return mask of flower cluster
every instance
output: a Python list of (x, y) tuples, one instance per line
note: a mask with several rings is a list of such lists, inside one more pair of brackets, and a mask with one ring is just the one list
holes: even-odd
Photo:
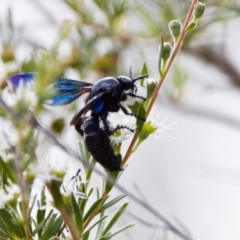
[(16, 202), (20, 194), (20, 189), (18, 185), (9, 182), (7, 186), (6, 184), (3, 188), (2, 184), (0, 184), (0, 209), (5, 207), (5, 204), (11, 204), (12, 202)]
[(15, 145), (18, 140), (18, 135), (12, 124), (9, 120), (2, 118), (0, 118), (0, 151), (2, 150), (6, 150), (10, 148), (10, 147)]
[(34, 108), (37, 104), (38, 102), (38, 98), (34, 90), (33, 82), (28, 81), (28, 82), (22, 80), (21, 79), (17, 88), (15, 88), (10, 84), (3, 90), (2, 95), (3, 99), (6, 103), (8, 106), (13, 107), (17, 104), (19, 103), (24, 104), (28, 105), (30, 110)]

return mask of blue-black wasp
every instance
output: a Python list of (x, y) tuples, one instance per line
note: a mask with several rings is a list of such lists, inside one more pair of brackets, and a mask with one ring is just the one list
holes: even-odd
[[(143, 97), (135, 94), (136, 87), (135, 82), (148, 76), (147, 74), (134, 79), (132, 78), (131, 67), (130, 69), (130, 76), (108, 77), (98, 80), (95, 84), (59, 77), (53, 81), (53, 89), (57, 93), (47, 101), (47, 104), (52, 105), (60, 105), (69, 104), (85, 93), (89, 93), (85, 101), (86, 104), (72, 120), (70, 125), (74, 125), (76, 129), (84, 138), (85, 143), (89, 151), (97, 162), (98, 162), (105, 168), (111, 171), (118, 171), (122, 170), (118, 158), (114, 153), (109, 137), (115, 130), (122, 128), (128, 128), (126, 127), (118, 127), (113, 131), (110, 130), (107, 118), (109, 112), (117, 112), (121, 109), (125, 114), (134, 116), (144, 121), (143, 119), (129, 111), (120, 103), (126, 100), (128, 96), (139, 98), (145, 100)], [(18, 87), (20, 82), (26, 83), (32, 80), (36, 77), (36, 73), (21, 73), (10, 76), (8, 80), (14, 87)], [(91, 111), (91, 117), (84, 117), (88, 111)], [(101, 128), (100, 126), (100, 119), (105, 127)]]

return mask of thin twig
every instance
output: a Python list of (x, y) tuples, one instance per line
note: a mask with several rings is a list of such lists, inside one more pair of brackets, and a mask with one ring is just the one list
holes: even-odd
[[(160, 78), (156, 87), (154, 91), (146, 112), (146, 117), (148, 116), (158, 95), (158, 94), (163, 82), (164, 81), (173, 62), (180, 49), (184, 38), (186, 34), (186, 31), (185, 31), (191, 20), (192, 14), (193, 14), (194, 6), (197, 1), (198, 0), (192, 0), (186, 19), (179, 37), (178, 40), (175, 45), (170, 56), (163, 74), (162, 78)], [(136, 132), (135, 134), (128, 149), (122, 162), (123, 167), (127, 162), (134, 146), (137, 140), (138, 136), (138, 135)]]

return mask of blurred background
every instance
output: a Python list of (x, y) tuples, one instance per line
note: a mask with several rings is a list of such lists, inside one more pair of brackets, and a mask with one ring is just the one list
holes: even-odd
[[(239, 68), (240, 58), (240, 1), (210, 0), (206, 2), (207, 11), (195, 29), (187, 35), (181, 50), (163, 85), (156, 103), (153, 112), (159, 114), (160, 120), (167, 117), (167, 124), (175, 123), (167, 133), (158, 139), (151, 136), (140, 147), (136, 153), (132, 155), (127, 168), (121, 176), (119, 183), (148, 203), (175, 224), (188, 231), (194, 239), (215, 240), (240, 239), (240, 94), (240, 72)], [(50, 1), (38, 0), (0, 0), (0, 93), (6, 86), (6, 77), (14, 73), (40, 71), (46, 55), (54, 57), (56, 72), (60, 76), (92, 82), (106, 76), (128, 75), (129, 65), (133, 67), (133, 76), (139, 76), (144, 61), (147, 64), (151, 78), (159, 79), (157, 64), (160, 39), (160, 32), (164, 34), (165, 41), (172, 41), (167, 27), (170, 20), (177, 19), (184, 22), (191, 0), (146, 0), (117, 1), (83, 0), (54, 0)], [(164, 228), (154, 227), (159, 221), (129, 199), (130, 204), (124, 216), (119, 220), (119, 225), (131, 222), (137, 223), (134, 227), (119, 235), (114, 239), (179, 239), (174, 234)], [(69, 106), (47, 109), (40, 117), (42, 122), (58, 134), (60, 138), (77, 150), (77, 134), (69, 122), (78, 109), (81, 103), (77, 102)], [(72, 171), (82, 167), (80, 163), (71, 161)], [(58, 158), (61, 154), (58, 150), (48, 149)], [(123, 146), (125, 150), (130, 141), (126, 141)], [(95, 184), (99, 183), (97, 175)]]

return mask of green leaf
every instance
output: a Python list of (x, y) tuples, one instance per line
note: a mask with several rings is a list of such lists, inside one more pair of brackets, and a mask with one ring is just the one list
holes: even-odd
[(86, 203), (87, 203), (87, 201), (91, 195), (93, 191), (93, 188), (91, 188), (88, 194), (87, 198), (79, 198), (78, 202), (79, 201), (78, 203), (79, 207), (80, 208), (82, 212), (84, 212)]
[[(82, 158), (89, 162), (89, 164), (93, 166), (94, 167), (96, 163), (96, 161), (94, 160), (89, 152), (86, 147), (83, 139), (81, 138), (79, 139), (78, 140), (78, 144), (79, 148)], [(93, 170), (88, 167), (88, 165), (84, 164), (84, 168), (86, 177), (86, 181), (90, 180)]]
[[(141, 72), (141, 76), (144, 75), (149, 75), (147, 66), (145, 62), (144, 62)], [(144, 84), (145, 78), (144, 78), (140, 80), (140, 84), (143, 88)]]
[(63, 220), (62, 220), (61, 216), (57, 216), (59, 217), (56, 216), (59, 215), (54, 213), (47, 222), (46, 225), (46, 227), (43, 232), (42, 236), (40, 240), (48, 240), (53, 237), (56, 236), (56, 235), (60, 229), (62, 224), (63, 224)]
[(32, 203), (29, 209), (29, 218), (31, 215), (32, 211), (35, 204), (36, 198), (37, 198), (37, 194), (36, 194), (33, 199)]
[[(145, 106), (143, 103), (139, 106), (138, 111), (137, 115), (138, 113), (138, 117), (139, 115), (142, 119), (146, 119), (146, 111)], [(137, 126), (136, 131), (138, 133), (138, 135), (141, 131), (145, 121), (138, 119), (136, 121)]]
[(44, 225), (46, 230), (46, 226), (45, 225), (49, 224), (49, 220), (53, 215), (54, 211), (52, 208), (49, 213), (48, 212), (47, 216), (43, 216), (45, 217), (41, 220), (41, 222), (39, 221), (37, 222), (36, 227), (33, 232), (33, 234), (38, 233), (39, 237), (41, 238), (43, 230), (44, 230)]
[(14, 176), (13, 172), (14, 173), (13, 169), (14, 169), (12, 165), (12, 161), (9, 161), (5, 162), (2, 158), (0, 155), (0, 167), (1, 171), (0, 174), (2, 175), (2, 179), (3, 185), (8, 184), (9, 184), (9, 179), (12, 181), (10, 182), (17, 183), (16, 177), (16, 173)]
[(144, 122), (143, 120), (147, 119), (146, 118), (146, 113), (144, 101), (143, 103), (136, 102), (132, 105), (128, 106), (131, 111), (135, 114), (141, 118), (142, 119), (137, 118), (136, 121), (137, 126), (136, 131), (138, 133), (140, 133), (142, 128), (144, 124)]
[(71, 194), (71, 200), (74, 213), (75, 217), (75, 222), (76, 228), (79, 234), (79, 236), (81, 236), (83, 229), (83, 216), (82, 218), (83, 213), (79, 207), (73, 194)]
[(83, 233), (82, 237), (83, 237), (87, 234), (89, 234), (92, 229), (97, 225), (103, 221), (104, 219), (108, 217), (107, 215), (102, 217), (91, 226), (90, 225), (89, 229), (85, 230), (87, 231)]
[(151, 80), (153, 81), (148, 81), (147, 84), (147, 94), (146, 99), (144, 103), (144, 109), (147, 109), (150, 101), (152, 97), (157, 84), (157, 81)]
[(87, 234), (86, 233), (82, 239), (83, 240), (88, 240), (90, 233), (89, 231)]
[(43, 219), (41, 223), (40, 221), (38, 224), (32, 219), (31, 219), (35, 227), (34, 231), (33, 229), (32, 231), (32, 235), (35, 235), (37, 232), (39, 236), (40, 239), (42, 235), (42, 230), (47, 221), (47, 219)]
[(192, 22), (185, 28), (185, 32), (188, 32), (194, 29), (195, 27), (196, 29), (197, 23), (196, 22)]
[[(95, 240), (98, 240), (102, 234), (105, 224), (105, 221), (101, 221), (98, 225), (98, 227), (96, 235)], [(102, 218), (104, 216), (104, 212), (106, 211), (102, 210), (100, 213), (100, 218)]]
[(19, 222), (17, 218), (12, 215), (5, 209), (0, 209), (0, 229), (11, 236), (16, 236), (11, 238), (12, 239), (18, 238), (17, 237), (21, 239), (25, 239), (25, 233), (23, 225)]
[(116, 222), (122, 214), (124, 210), (125, 210), (128, 205), (128, 202), (127, 202), (123, 204), (120, 208), (114, 215), (110, 221), (107, 225), (102, 234), (102, 236), (108, 235), (107, 234), (108, 232)]
[(32, 211), (36, 201), (37, 195), (37, 193), (34, 197), (32, 202), (29, 208), (29, 215), (28, 213), (29, 219), (29, 230), (31, 235), (33, 231), (32, 227), (34, 226), (35, 227), (37, 225), (33, 218), (31, 216)]
[(120, 172), (118, 171), (109, 171), (107, 177), (106, 182), (105, 180), (105, 184), (104, 191), (108, 193), (109, 192), (110, 192), (114, 184), (113, 182), (113, 184), (107, 180), (110, 178), (115, 182), (117, 181), (118, 176)]
[(128, 195), (125, 194), (121, 194), (123, 195), (120, 195), (108, 202), (109, 203), (104, 204), (102, 208), (101, 207), (101, 211), (103, 211), (112, 206), (118, 202), (122, 199)]
[(79, 148), (81, 155), (84, 159), (89, 160), (91, 157), (91, 155), (87, 149), (84, 142), (82, 138), (77, 140)]
[(61, 182), (55, 180), (51, 180), (50, 189), (50, 191), (54, 200), (54, 203), (57, 208), (60, 208), (64, 206), (64, 205), (61, 193), (60, 194), (60, 189), (59, 189), (61, 185)]
[(144, 62), (141, 72), (141, 75), (145, 75), (148, 74), (148, 69), (146, 63)]
[[(100, 205), (101, 203), (102, 205), (107, 198), (101, 198), (97, 200), (92, 204), (92, 205), (84, 216), (84, 223), (88, 218)], [(96, 215), (98, 214), (100, 209), (99, 209)]]
[[(85, 167), (86, 175), (86, 181), (89, 181), (91, 177), (93, 170), (91, 169), (87, 166)], [(92, 166), (93, 168), (95, 166), (96, 162), (93, 158), (94, 157), (90, 157), (89, 162)]]
[(136, 224), (129, 224), (125, 226), (113, 233), (106, 236), (101, 237), (99, 240), (105, 240), (109, 239), (123, 231), (135, 225)]
[(158, 65), (158, 70), (161, 77), (162, 77), (162, 68), (161, 70), (162, 66), (162, 55), (164, 40), (162, 33), (161, 36), (161, 40), (159, 52)]
[[(46, 200), (45, 191), (45, 187), (42, 187), (41, 195), (40, 200), (40, 202), (38, 201), (37, 219), (37, 228), (33, 231), (38, 231), (39, 236), (41, 236), (41, 230), (40, 226), (43, 226), (45, 223), (47, 219), (45, 216), (45, 214), (46, 210), (43, 208), (42, 207), (46, 206)], [(49, 212), (52, 213), (52, 211)]]
[(80, 181), (79, 180), (80, 184), (78, 188), (78, 191), (82, 192), (83, 194), (87, 195), (86, 192), (86, 183), (84, 182), (80, 182), (83, 180), (79, 179)]
[(8, 25), (12, 32), (14, 29), (13, 24), (12, 11), (10, 7), (8, 7), (7, 16), (7, 21)]

